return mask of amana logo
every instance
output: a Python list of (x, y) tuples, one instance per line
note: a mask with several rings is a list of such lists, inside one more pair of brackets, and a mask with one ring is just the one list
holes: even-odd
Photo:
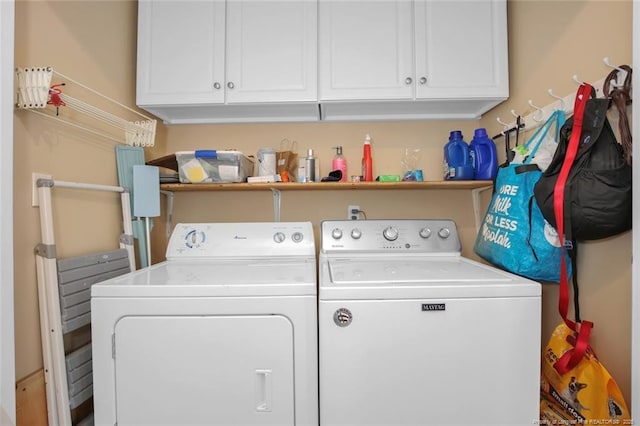
[(422, 306), (422, 311), (445, 311), (446, 309), (446, 304), (444, 303), (423, 303)]

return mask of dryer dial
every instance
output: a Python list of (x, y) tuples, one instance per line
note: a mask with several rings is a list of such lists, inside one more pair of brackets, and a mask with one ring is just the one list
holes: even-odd
[(206, 240), (206, 234), (203, 230), (192, 229), (185, 235), (184, 242), (186, 247), (191, 249), (192, 248), (197, 248), (201, 246)]
[(334, 239), (338, 240), (343, 237), (342, 236), (343, 234), (341, 229), (339, 228), (334, 228), (331, 233), (331, 234), (333, 238)]
[(358, 228), (353, 228), (351, 232), (351, 237), (356, 240), (361, 238), (362, 234), (361, 230)]
[(273, 237), (273, 240), (277, 243), (282, 243), (286, 238), (285, 234), (282, 232), (276, 232)]
[(419, 232), (420, 237), (424, 238), (422, 239), (427, 239), (431, 236), (432, 232), (430, 228), (421, 228)]
[(399, 234), (398, 229), (392, 226), (389, 226), (383, 230), (383, 235), (386, 240), (390, 241), (394, 241), (398, 238)]
[(450, 229), (445, 227), (446, 228), (441, 228), (438, 232), (439, 237), (443, 239), (447, 239), (450, 235), (451, 234), (451, 230)]

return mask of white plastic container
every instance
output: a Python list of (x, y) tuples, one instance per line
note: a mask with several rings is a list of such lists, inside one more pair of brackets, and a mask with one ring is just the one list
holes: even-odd
[(179, 179), (181, 183), (235, 182), (245, 182), (247, 178), (252, 175), (254, 168), (254, 159), (238, 151), (196, 150), (198, 151), (181, 151), (175, 153), (179, 171)]

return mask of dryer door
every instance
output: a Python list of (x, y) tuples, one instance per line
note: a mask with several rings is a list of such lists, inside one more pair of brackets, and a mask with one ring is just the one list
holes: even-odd
[(115, 326), (114, 348), (117, 413), (118, 426), (133, 425), (294, 425), (294, 376), (293, 325), (287, 318), (277, 315), (243, 316), (134, 316), (121, 318)]

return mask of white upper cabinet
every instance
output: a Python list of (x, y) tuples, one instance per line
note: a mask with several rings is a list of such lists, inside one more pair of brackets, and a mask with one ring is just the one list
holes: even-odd
[(415, 22), (416, 98), (507, 98), (508, 92), (507, 22), (505, 1), (481, 0), (454, 1), (415, 0)]
[(237, 1), (228, 1), (227, 30), (227, 102), (317, 101), (317, 5), (315, 1), (275, 1), (271, 0), (251, 1)]
[(405, 1), (319, 0), (319, 72), (320, 100), (395, 99), (412, 99), (414, 94), (413, 81), (414, 77), (413, 60), (412, 1)]
[(157, 1), (141, 0), (138, 4), (137, 104), (142, 105), (185, 104), (192, 105), (224, 102), (224, 91), (220, 89), (224, 83), (225, 31), (225, 1)]
[(508, 97), (508, 69), (506, 0), (139, 0), (137, 104), (168, 123), (198, 123), (395, 119), (475, 119)]
[[(138, 31), (137, 104), (170, 123), (228, 122), (239, 116), (238, 121), (293, 121), (318, 119), (317, 92), (317, 0), (290, 1), (256, 0), (249, 1), (239, 0), (139, 0)], [(287, 102), (278, 108), (266, 108), (264, 103)], [(314, 105), (292, 106), (292, 102), (308, 102)]]
[(508, 65), (506, 0), (319, 0), (319, 97), (322, 103), (322, 119), (331, 120), (457, 118), (476, 118), (508, 97)]

